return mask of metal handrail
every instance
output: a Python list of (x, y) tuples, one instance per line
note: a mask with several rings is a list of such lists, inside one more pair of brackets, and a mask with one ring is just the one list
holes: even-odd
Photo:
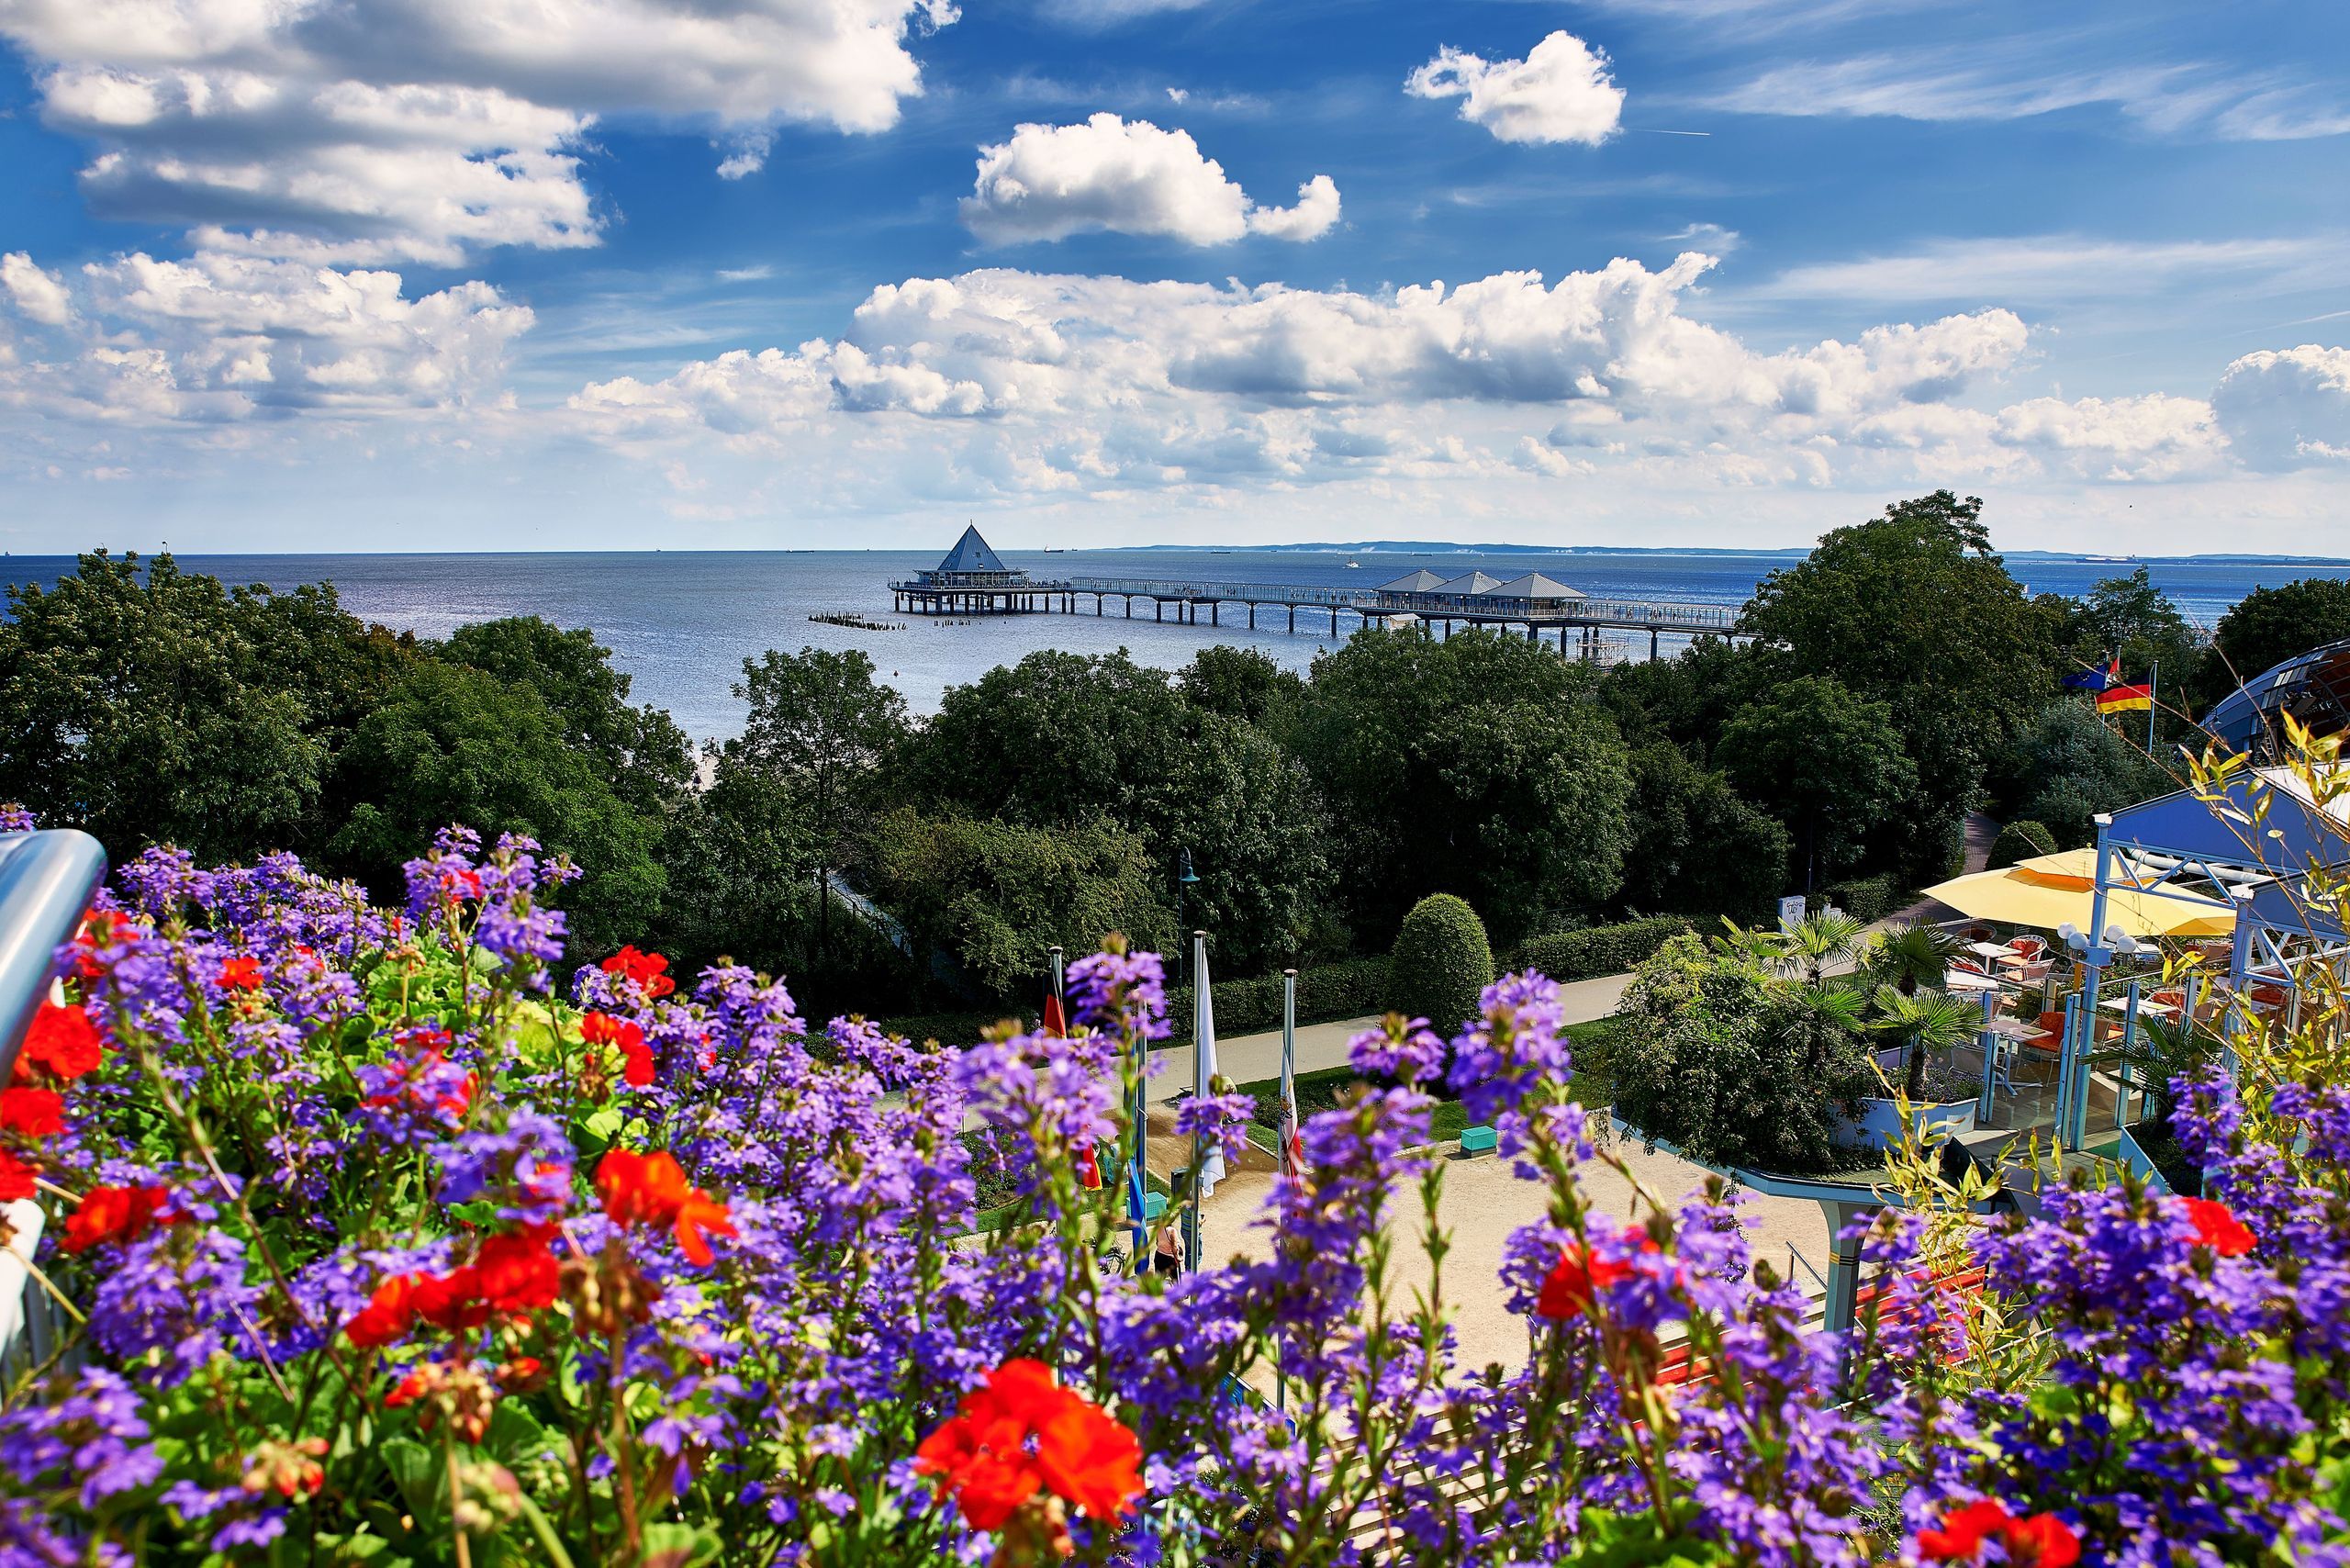
[(53, 978), (55, 950), (73, 938), (106, 869), (106, 854), (99, 841), (86, 833), (68, 829), (0, 834), (0, 1082), (10, 1077), (17, 1051)]

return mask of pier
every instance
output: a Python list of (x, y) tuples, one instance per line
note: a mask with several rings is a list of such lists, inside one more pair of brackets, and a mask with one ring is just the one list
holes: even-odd
[(1597, 658), (1606, 632), (1647, 633), (1653, 659), (1664, 635), (1734, 637), (1738, 610), (1730, 607), (1593, 598), (1538, 572), (1505, 581), (1477, 570), (1449, 580), (1424, 570), (1386, 584), (1364, 588), (1150, 577), (1075, 577), (1047, 580), (1009, 570), (972, 529), (936, 569), (890, 584), (900, 613), (935, 615), (1050, 613), (1106, 615), (1109, 599), (1120, 599), (1123, 618), (1135, 620), (1137, 603), (1148, 605), (1150, 620), (1198, 624), (1204, 608), (1209, 624), (1220, 627), (1225, 608), (1246, 614), (1246, 627), (1259, 630), (1260, 610), (1284, 615), (1286, 632), (1297, 633), (1301, 610), (1310, 633), (1338, 635), (1351, 616), (1354, 627), (1416, 624), (1449, 636), (1457, 625), (1497, 628), (1539, 643), (1554, 633), (1561, 655)]

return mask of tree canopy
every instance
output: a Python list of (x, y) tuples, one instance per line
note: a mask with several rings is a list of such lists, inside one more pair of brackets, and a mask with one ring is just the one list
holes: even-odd
[(1477, 907), (1505, 944), (1539, 928), (1541, 922), (1596, 907), (1616, 894), (1630, 838), (1630, 762), (1614, 722), (1593, 699), (1591, 672), (1521, 639), (1479, 631), (1436, 641), (1416, 632), (1371, 629), (1316, 661), (1297, 734), (1297, 749), (1331, 807), (1352, 874), (1340, 889), (1367, 932), (1393, 931), (1406, 907), (1431, 891), (1454, 890)]
[(1806, 561), (1765, 577), (1742, 614), (1740, 627), (1757, 638), (1774, 686), (1808, 674), (1831, 678), (1860, 698), (1884, 703), (1915, 767), (1917, 801), (1902, 817), (1904, 857), (1914, 871), (1934, 871), (1961, 814), (1976, 801), (1988, 759), (1997, 756), (2052, 691), (2063, 610), (2030, 599), (1990, 546), (1980, 499), (1942, 491), (1887, 506), (1884, 516), (1828, 533)]
[(1725, 729), (1718, 753), (1730, 778), (1749, 796), (1779, 813), (1793, 830), (1799, 864), (1794, 868), (1808, 890), (1824, 878), (1858, 864), (1873, 835), (1882, 834), (1904, 810), (1915, 809), (1919, 797), (1918, 774), (1886, 702), (1860, 697), (1829, 676), (1806, 676), (1780, 684), (1739, 711)]

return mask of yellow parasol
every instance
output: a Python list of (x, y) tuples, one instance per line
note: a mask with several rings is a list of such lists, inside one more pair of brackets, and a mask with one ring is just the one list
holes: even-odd
[[(2094, 892), (2095, 850), (2085, 848), (2032, 857), (2004, 868), (1962, 876), (1926, 889), (1924, 894), (1972, 918), (2050, 931), (2068, 924), (2085, 930), (2089, 927)], [(2121, 885), (2109, 888), (2106, 921), (2135, 938), (2194, 938), (2227, 936), (2233, 931), (2234, 911), (2224, 902), (2176, 889), (2153, 893)], [(2126, 884), (2129, 874), (2116, 857), (2117, 876)]]

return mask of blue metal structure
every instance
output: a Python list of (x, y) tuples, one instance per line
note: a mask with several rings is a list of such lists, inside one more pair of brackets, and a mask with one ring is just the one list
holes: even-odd
[(2086, 967), (2083, 989), (2069, 1005), (2062, 1058), (2058, 1125), (2065, 1148), (2078, 1149), (2086, 1135), (2087, 1070), (2104, 972), (2118, 953), (2106, 920), (2108, 892), (2121, 887), (2153, 897), (2208, 899), (2215, 890), (2236, 906), (2230, 969), (2231, 993), (2241, 1000), (2253, 983), (2294, 990), (2293, 962), (2312, 953), (2333, 963), (2350, 961), (2350, 938), (2328, 911), (2306, 896), (2311, 874), (2350, 872), (2350, 799), (2320, 802), (2299, 776), (2285, 767), (2248, 767), (2204, 790), (2188, 789), (2098, 817), (2091, 926), (2080, 956)]
[(8, 1078), (28, 1027), (51, 985), (55, 950), (73, 936), (107, 868), (105, 848), (95, 837), (73, 829), (0, 834), (0, 1082)]
[(2280, 664), (2247, 682), (2208, 711), (2199, 725), (2209, 736), (2232, 750), (2266, 761), (2283, 730), (2282, 716), (2288, 714), (2322, 737), (2350, 729), (2350, 638), (2317, 648)]

